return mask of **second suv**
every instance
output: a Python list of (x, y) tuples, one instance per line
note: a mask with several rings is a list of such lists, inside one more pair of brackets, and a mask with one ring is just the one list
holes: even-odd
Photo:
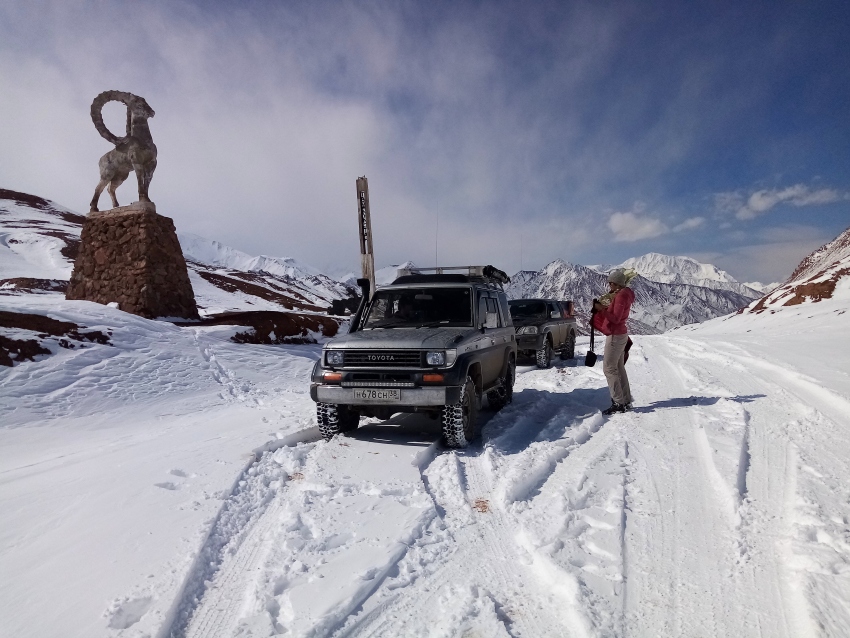
[(558, 301), (551, 299), (520, 299), (509, 301), (510, 311), (516, 330), (519, 354), (534, 357), (539, 368), (546, 368), (550, 367), (553, 350), (559, 352), (562, 359), (572, 359), (575, 355), (575, 345), (577, 330), (572, 301)]

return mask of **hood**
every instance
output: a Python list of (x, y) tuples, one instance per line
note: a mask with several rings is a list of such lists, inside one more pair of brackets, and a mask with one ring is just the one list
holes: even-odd
[(539, 316), (535, 317), (516, 317), (512, 318), (513, 324), (516, 327), (530, 325), (538, 325), (544, 323), (548, 320), (545, 316)]
[(466, 335), (476, 332), (475, 328), (467, 327), (447, 327), (445, 328), (402, 328), (363, 330), (333, 338), (326, 344), (328, 348), (350, 349), (367, 348), (405, 349), (445, 349), (453, 347)]

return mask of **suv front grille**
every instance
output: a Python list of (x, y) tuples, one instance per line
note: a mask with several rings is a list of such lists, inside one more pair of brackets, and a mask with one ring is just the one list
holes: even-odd
[(348, 382), (344, 381), (340, 383), (342, 387), (370, 387), (393, 388), (412, 388), (416, 387), (416, 384), (412, 382), (390, 381), (352, 381)]
[(382, 350), (346, 350), (344, 353), (344, 361), (343, 365), (346, 367), (371, 367), (378, 368), (401, 367), (422, 367), (422, 355), (420, 351), (400, 350), (402, 351)]

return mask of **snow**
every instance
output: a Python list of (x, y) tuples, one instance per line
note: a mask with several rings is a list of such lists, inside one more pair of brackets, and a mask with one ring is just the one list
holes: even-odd
[(76, 213), (42, 199), (41, 209), (12, 199), (6, 199), (0, 196), (0, 279), (20, 277), (69, 280), (73, 264), (61, 252), (66, 246), (65, 237), (79, 238), (79, 224), (72, 219), (83, 220)]
[(261, 256), (253, 256), (223, 244), (217, 241), (208, 239), (189, 233), (177, 233), (183, 253), (186, 258), (200, 263), (218, 267), (249, 272), (265, 272), (275, 275), (293, 278), (321, 275), (322, 273), (311, 266), (299, 262), (293, 258)]
[[(336, 299), (349, 298), (355, 291), (354, 287), (338, 281), (295, 259), (282, 257), (252, 256), (216, 241), (186, 233), (178, 233), (179, 238), (189, 269), (189, 274), (200, 313), (206, 315), (232, 311), (250, 311), (254, 310), (322, 312)], [(20, 277), (53, 280), (58, 284), (70, 278), (75, 250), (85, 217), (47, 200), (22, 193), (0, 189), (0, 280)], [(19, 286), (9, 282), (0, 285), (4, 290), (20, 292)]]
[(326, 442), (319, 440), (307, 384), (318, 346), (254, 346), (229, 343), (227, 329), (180, 328), (94, 304), (43, 296), (1, 298), (0, 310), (29, 311), (111, 332), (112, 345), (93, 344), (0, 369), (0, 573), (0, 635), (127, 636), (624, 636), (845, 636), (850, 620), (850, 340), (845, 329), (850, 299), (850, 279), (843, 278), (831, 298), (763, 313), (732, 315), (654, 336), (636, 336), (628, 368), (637, 402), (636, 411), (604, 419), (598, 410), (610, 400), (601, 368), (579, 366), (587, 340), (579, 342), (579, 358), (547, 370), (519, 367), (514, 402), (497, 414), (484, 410), (482, 440), (466, 450), (447, 450), (439, 444), (439, 424), (423, 416), (399, 415), (387, 422), (366, 420), (355, 433)]
[[(0, 312), (35, 313), (109, 335), (109, 344), (81, 342), (72, 349), (30, 330), (2, 328), (0, 338), (37, 339), (50, 351), (0, 371), (0, 635), (126, 638), (229, 636), (546, 637), (579, 636), (848, 636), (850, 608), (850, 337), (846, 329), (850, 298), (848, 233), (815, 252), (763, 305), (658, 335), (635, 335), (628, 367), (636, 410), (605, 419), (600, 412), (610, 401), (601, 366), (580, 366), (588, 342), (580, 338), (577, 357), (546, 370), (519, 366), (513, 402), (498, 413), (482, 410), (482, 437), (466, 450), (448, 450), (440, 444), (439, 422), (422, 415), (398, 415), (384, 422), (365, 418), (357, 431), (326, 442), (319, 437), (308, 381), (321, 347), (234, 344), (234, 327), (180, 327), (52, 293), (0, 296)], [(75, 214), (36, 197), (0, 199), (0, 277), (67, 279), (71, 263), (61, 251), (80, 234)], [(339, 293), (324, 276), (290, 259), (254, 257), (203, 238), (181, 236), (199, 298), (224, 309), (260, 300), (214, 287), (199, 272), (278, 286), (317, 302)], [(518, 273), (516, 291), (596, 293), (602, 274), (558, 260), (539, 273)], [(722, 290), (685, 283), (642, 284), (636, 288), (650, 306), (706, 314)], [(395, 278), (394, 266), (377, 277), (383, 283)]]
[(375, 272), (376, 286), (387, 285), (391, 284), (398, 276), (398, 270), (404, 268), (415, 268), (415, 264), (411, 261), (407, 261), (397, 265), (393, 265), (378, 269)]

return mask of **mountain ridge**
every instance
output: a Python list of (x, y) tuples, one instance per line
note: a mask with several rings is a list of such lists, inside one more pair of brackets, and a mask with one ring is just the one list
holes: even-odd
[[(291, 258), (252, 256), (216, 241), (188, 233), (178, 234), (201, 315), (262, 310), (324, 313), (333, 300), (353, 296), (355, 289)], [(0, 294), (15, 294), (63, 292), (71, 273), (78, 248), (84, 216), (43, 198), (6, 189), (0, 189)]]
[[(685, 283), (668, 283), (652, 281), (640, 274), (629, 285), (636, 294), (629, 325), (632, 334), (654, 334), (687, 324), (696, 323), (734, 312), (747, 305), (760, 295), (754, 291), (750, 297), (731, 290), (719, 289)], [(513, 278), (506, 290), (510, 298), (542, 297), (573, 301), (584, 331), (588, 331), (587, 320), (593, 299), (608, 292), (607, 274), (599, 271), (592, 267), (577, 265), (559, 259), (551, 262), (539, 271), (522, 271)]]
[[(178, 233), (198, 305), (203, 315), (231, 312), (266, 310), (323, 313), (333, 300), (355, 296), (359, 293), (350, 281), (342, 282), (292, 258), (251, 255), (217, 241), (188, 233)], [(7, 294), (60, 292), (71, 273), (84, 216), (45, 199), (13, 191), (0, 190), (0, 293)], [(680, 325), (698, 322), (735, 311), (761, 296), (759, 292), (745, 286), (723, 271), (689, 258), (650, 253), (627, 261), (622, 266), (636, 268), (640, 275), (631, 283), (637, 297), (629, 326), (636, 335), (658, 333)], [(606, 267), (576, 265), (557, 258), (539, 271), (519, 271), (506, 288), (509, 297), (547, 297), (573, 300), (585, 332), (592, 299), (607, 292)], [(389, 283), (395, 278), (396, 266), (388, 266), (377, 271), (379, 285)]]

